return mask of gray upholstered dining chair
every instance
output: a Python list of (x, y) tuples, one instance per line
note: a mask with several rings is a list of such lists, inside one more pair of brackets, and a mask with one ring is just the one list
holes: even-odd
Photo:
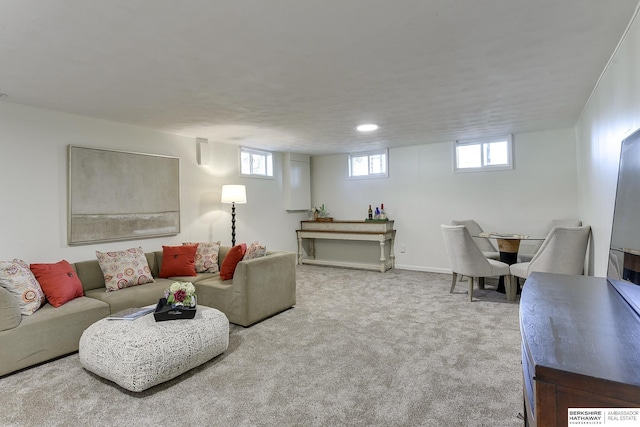
[[(591, 231), (590, 226), (582, 226), (580, 227), (555, 227), (551, 230), (541, 246), (539, 251), (535, 254), (530, 262), (515, 263), (510, 266), (510, 272), (514, 276), (526, 279), (533, 271), (575, 275), (579, 275), (583, 274), (585, 257)], [(517, 280), (513, 281), (517, 284)]]
[[(546, 236), (554, 227), (578, 227), (582, 226), (582, 221), (575, 219), (555, 219), (550, 221), (547, 225), (545, 232)], [(539, 240), (533, 248), (530, 253), (518, 253), (518, 262), (527, 262), (532, 260), (534, 255), (538, 252), (542, 245), (545, 240)]]
[(483, 230), (478, 223), (474, 220), (452, 220), (451, 224), (455, 226), (462, 225), (466, 226), (473, 240), (482, 252), (485, 257), (496, 260), (500, 260), (500, 255), (498, 251), (491, 241), (487, 238), (479, 237), (473, 237), (483, 233)]
[(441, 229), (453, 276), (450, 294), (454, 290), (456, 283), (458, 274), (468, 277), (469, 289), (469, 301), (473, 300), (473, 283), (475, 278), (496, 277), (505, 276), (505, 286), (507, 290), (507, 299), (515, 300), (516, 289), (512, 285), (509, 266), (508, 264), (495, 260), (486, 258), (475, 243), (466, 226), (461, 225), (453, 226), (441, 225)]

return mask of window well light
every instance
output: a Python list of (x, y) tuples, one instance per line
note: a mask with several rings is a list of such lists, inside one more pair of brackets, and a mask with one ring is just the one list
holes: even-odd
[(359, 125), (355, 128), (360, 132), (371, 132), (376, 130), (380, 127), (376, 124), (362, 124), (360, 125)]

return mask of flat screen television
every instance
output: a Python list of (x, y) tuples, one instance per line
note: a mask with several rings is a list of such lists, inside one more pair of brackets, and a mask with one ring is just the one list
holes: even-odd
[(638, 313), (640, 306), (640, 129), (622, 141), (611, 240), (607, 276), (608, 280), (625, 299)]

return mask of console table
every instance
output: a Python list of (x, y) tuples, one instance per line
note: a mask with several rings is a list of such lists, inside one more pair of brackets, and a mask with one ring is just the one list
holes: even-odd
[(606, 279), (583, 276), (575, 276), (536, 272), (531, 274), (524, 285), (520, 302), (520, 326), (522, 337), (523, 392), (527, 426), (568, 426), (568, 408), (619, 408), (640, 407), (640, 318), (632, 307)]
[[(385, 271), (395, 267), (395, 260), (394, 244), (396, 230), (392, 229), (395, 221), (301, 221), (301, 228), (296, 230), (298, 245), (298, 264), (310, 264), (352, 268)], [(380, 257), (377, 264), (368, 264), (343, 261), (325, 260), (315, 259), (314, 239), (323, 239), (378, 242), (380, 249)], [(303, 258), (303, 250), (302, 243), (303, 239), (309, 239), (310, 245), (309, 258)], [(389, 259), (386, 258), (385, 249), (387, 242), (389, 246)]]

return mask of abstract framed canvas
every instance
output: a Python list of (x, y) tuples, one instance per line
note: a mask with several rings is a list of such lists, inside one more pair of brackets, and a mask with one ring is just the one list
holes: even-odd
[(74, 245), (175, 235), (180, 232), (180, 175), (179, 158), (166, 156), (76, 146), (70, 145), (68, 155), (68, 244)]

